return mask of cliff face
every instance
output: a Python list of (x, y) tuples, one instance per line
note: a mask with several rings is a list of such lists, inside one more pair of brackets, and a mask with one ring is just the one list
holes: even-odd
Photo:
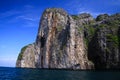
[(119, 30), (120, 26), (120, 14), (114, 14), (116, 15), (112, 15), (106, 18), (106, 15), (102, 15), (97, 17), (97, 21), (99, 17), (100, 19), (100, 17), (103, 18), (101, 22), (101, 18), (100, 21), (100, 23), (94, 26), (96, 26), (96, 29), (95, 34), (91, 40), (91, 42), (89, 44), (89, 49), (88, 51), (89, 57), (94, 63), (96, 68), (99, 69), (116, 69), (120, 68), (120, 50), (119, 52), (120, 48), (120, 28)]
[[(119, 59), (119, 39), (119, 29), (118, 25), (120, 20), (120, 16), (118, 15), (114, 15), (110, 17), (108, 16), (101, 15), (96, 18), (96, 20), (89, 14), (83, 13), (85, 14), (77, 15), (71, 15), (67, 14), (67, 12), (61, 9), (51, 8), (45, 10), (41, 18), (37, 36), (35, 43), (29, 45), (22, 48), (21, 52), (18, 57), (18, 59), (16, 63), (16, 67), (20, 67), (39, 68), (51, 68), (78, 69), (90, 69), (97, 68), (95, 69), (103, 68), (107, 68), (118, 67)], [(112, 27), (111, 29), (109, 22), (113, 22), (116, 18), (117, 20), (116, 25), (114, 29), (114, 31), (112, 31)], [(100, 27), (102, 26), (107, 23), (108, 23), (107, 27)], [(115, 41), (110, 39), (115, 38)], [(111, 46), (115, 44), (115, 45), (117, 47)], [(98, 67), (101, 66), (102, 64), (102, 67)]]

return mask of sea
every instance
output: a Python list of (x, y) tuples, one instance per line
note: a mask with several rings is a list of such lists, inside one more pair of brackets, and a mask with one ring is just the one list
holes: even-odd
[(120, 71), (113, 71), (111, 70), (107, 71), (103, 70), (105, 71), (99, 70), (100, 71), (90, 70), (60, 70), (50, 69), (52, 70), (44, 69), (34, 69), (20, 68), (16, 68), (4, 67), (0, 67), (0, 80), (120, 80)]

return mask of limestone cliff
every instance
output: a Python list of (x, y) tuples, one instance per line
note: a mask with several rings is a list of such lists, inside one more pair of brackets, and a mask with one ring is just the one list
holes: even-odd
[(24, 51), (21, 51), (20, 55), (22, 55), (21, 59), (18, 58), (16, 65), (18, 67), (24, 67), (41, 68), (57, 68), (74, 69), (91, 69), (93, 66), (92, 62), (89, 61), (87, 57), (87, 53), (85, 53), (85, 47), (83, 39), (83, 33), (77, 28), (81, 27), (77, 25), (75, 21), (71, 16), (67, 14), (67, 12), (61, 9), (51, 8), (53, 9), (46, 9), (43, 14), (41, 18), (41, 19), (38, 32), (36, 41), (34, 44), (30, 45), (28, 45)]
[(49, 68), (68, 69), (103, 69), (103, 68), (107, 69), (114, 68), (118, 68), (120, 59), (119, 52), (119, 39), (120, 15), (118, 14), (110, 16), (106, 14), (102, 15), (100, 15), (95, 19), (89, 14), (85, 13), (78, 15), (70, 15), (65, 11), (63, 9), (55, 8), (49, 8), (44, 11), (40, 21), (37, 37), (35, 42), (32, 44), (26, 46), (21, 49), (21, 53), (19, 55), (16, 63), (16, 67), (38, 68)]

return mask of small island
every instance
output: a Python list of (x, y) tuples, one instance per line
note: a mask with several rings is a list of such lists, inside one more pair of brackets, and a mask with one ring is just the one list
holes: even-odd
[(33, 44), (30, 44), (22, 48), (17, 60), (16, 65), (16, 67), (31, 68), (38, 68), (59, 69), (72, 69), (76, 70), (97, 69), (120, 69), (120, 14), (118, 13), (111, 15), (105, 14), (101, 14), (95, 18), (93, 18), (90, 14), (86, 13), (81, 14), (77, 15), (71, 15), (69, 14), (64, 10), (60, 8), (49, 8), (44, 11), (40, 21), (38, 32), (36, 40)]

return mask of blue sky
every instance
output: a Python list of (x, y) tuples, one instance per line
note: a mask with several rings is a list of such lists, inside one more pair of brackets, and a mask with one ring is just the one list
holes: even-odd
[(99, 14), (107, 13), (110, 14), (119, 13), (120, 11), (120, 0), (0, 0), (0, 66), (4, 66), (13, 67), (15, 66), (16, 60), (21, 48), (26, 45), (34, 42), (36, 38), (37, 33), (40, 19), (41, 16), (43, 11), (47, 8), (56, 7), (65, 9), (69, 14), (78, 14), (86, 12), (91, 14), (95, 17)]

